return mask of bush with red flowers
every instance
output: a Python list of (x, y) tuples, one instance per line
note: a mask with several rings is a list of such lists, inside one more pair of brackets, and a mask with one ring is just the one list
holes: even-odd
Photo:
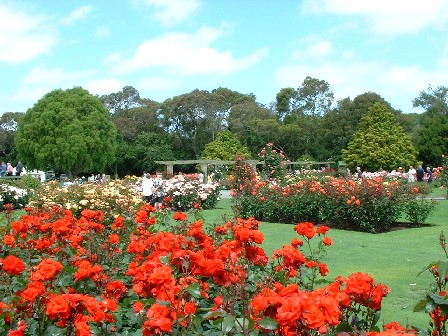
[(238, 212), (243, 218), (254, 217), (259, 220), (274, 222), (292, 223), (300, 221), (310, 221), (330, 224), (335, 228), (369, 232), (380, 232), (388, 230), (402, 216), (407, 217), (412, 224), (422, 224), (434, 208), (433, 202), (422, 197), (427, 193), (427, 189), (398, 181), (388, 181), (381, 178), (371, 179), (358, 179), (356, 180), (329, 177), (321, 180), (305, 179), (286, 185), (281, 185), (267, 181), (262, 181), (254, 184), (251, 193), (247, 193), (238, 199)]
[[(174, 214), (172, 220), (159, 224), (153, 206), (145, 205), (134, 213), (133, 219), (118, 216), (107, 226), (104, 212), (86, 208), (78, 215), (60, 207), (49, 209), (27, 209), (27, 213), (8, 227), (0, 254), (0, 334), (5, 335), (235, 335), (302, 335), (333, 334), (342, 330), (357, 333), (365, 331), (374, 336), (383, 297), (389, 292), (387, 286), (376, 283), (368, 274), (356, 273), (346, 278), (339, 277), (333, 281), (323, 281), (328, 272), (328, 266), (322, 261), (327, 249), (332, 243), (326, 226), (316, 226), (309, 222), (299, 223), (294, 228), (298, 236), (272, 254), (271, 261), (260, 246), (264, 238), (263, 233), (258, 230), (259, 222), (252, 218), (246, 219), (237, 218), (220, 226), (205, 226), (201, 220), (190, 221), (187, 214), (179, 212)], [(402, 333), (401, 326), (390, 325), (387, 334)]]

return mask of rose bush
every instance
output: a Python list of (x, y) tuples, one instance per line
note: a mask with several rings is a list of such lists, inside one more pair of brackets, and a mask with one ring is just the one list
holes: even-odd
[(75, 215), (79, 215), (83, 210), (89, 209), (93, 209), (102, 211), (109, 222), (112, 222), (117, 215), (129, 216), (144, 203), (141, 193), (135, 182), (125, 179), (123, 180), (117, 180), (107, 183), (97, 183), (75, 184), (64, 186), (55, 181), (43, 184), (32, 196), (29, 203), (30, 206), (42, 209), (60, 205), (66, 209), (72, 211)]
[(264, 181), (253, 184), (237, 201), (239, 214), (245, 218), (252, 216), (260, 220), (291, 223), (299, 221), (308, 221), (328, 223), (338, 228), (370, 232), (382, 232), (393, 226), (401, 216), (407, 216), (413, 224), (420, 224), (424, 222), (433, 208), (431, 201), (421, 198), (418, 202), (414, 201), (417, 196), (425, 195), (429, 190), (422, 185), (418, 186), (397, 180), (390, 181), (379, 178), (373, 179), (341, 179), (329, 177), (321, 180), (299, 180), (295, 183), (284, 185)]
[(0, 211), (4, 210), (6, 204), (10, 204), (14, 209), (19, 209), (24, 207), (28, 202), (30, 194), (26, 189), (19, 188), (11, 185), (2, 183), (0, 181)]
[(199, 182), (196, 176), (191, 177), (187, 176), (182, 180), (175, 178), (164, 181), (164, 192), (168, 200), (167, 205), (175, 210), (186, 210), (194, 208), (197, 205), (204, 209), (211, 209), (215, 207), (218, 200), (219, 200), (220, 188), (219, 183), (216, 182), (206, 183)]
[[(204, 335), (240, 334), (245, 335), (302, 335), (331, 334), (342, 331), (356, 333), (369, 331), (374, 336), (379, 330), (377, 323), (382, 299), (389, 290), (387, 286), (377, 283), (367, 274), (355, 273), (346, 278), (339, 277), (332, 281), (323, 281), (329, 269), (322, 259), (332, 242), (326, 226), (316, 226), (309, 222), (299, 223), (294, 228), (297, 235), (290, 243), (273, 252), (271, 262), (259, 245), (264, 241), (263, 233), (258, 230), (259, 222), (251, 218), (246, 220), (238, 218), (219, 226), (205, 226), (201, 220), (189, 221), (187, 213), (177, 212), (172, 215), (173, 220), (159, 226), (154, 207), (146, 204), (134, 213), (134, 218), (117, 215), (111, 225), (107, 224), (104, 212), (92, 209), (84, 209), (78, 214), (56, 205), (51, 208), (27, 208), (27, 214), (12, 223), (2, 238), (3, 244), (0, 253), (0, 334), (11, 335)], [(390, 324), (385, 327), (388, 335), (402, 333), (406, 330), (395, 324)]]

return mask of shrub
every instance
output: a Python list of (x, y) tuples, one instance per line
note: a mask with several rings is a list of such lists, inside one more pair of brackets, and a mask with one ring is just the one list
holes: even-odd
[(29, 193), (24, 189), (19, 188), (9, 184), (5, 184), (0, 181), (0, 211), (4, 210), (6, 204), (11, 204), (14, 209), (19, 209), (24, 207), (28, 202), (29, 197)]
[(217, 202), (219, 199), (220, 190), (219, 183), (202, 183), (197, 180), (197, 178), (191, 179), (187, 178), (184, 180), (180, 180), (176, 178), (164, 181), (164, 190), (166, 197), (169, 201), (169, 206), (175, 210), (186, 210), (194, 208), (197, 203), (202, 209), (210, 209), (215, 207)]
[(75, 215), (79, 215), (83, 210), (90, 209), (101, 210), (104, 214), (109, 222), (113, 222), (116, 216), (120, 214), (128, 217), (133, 215), (134, 211), (144, 203), (140, 192), (137, 186), (129, 183), (127, 180), (115, 180), (108, 183), (100, 183), (72, 184), (65, 187), (58, 182), (54, 181), (46, 183), (33, 194), (30, 200), (30, 205), (41, 209), (56, 206), (61, 206), (66, 209), (72, 211)]
[(405, 182), (395, 181), (384, 181), (380, 178), (374, 179), (365, 179), (349, 180), (330, 177), (320, 181), (314, 180), (303, 180), (287, 185), (278, 185), (273, 183), (261, 182), (254, 187), (252, 194), (244, 196), (239, 202), (240, 206), (240, 215), (244, 217), (253, 216), (260, 220), (291, 223), (299, 221), (309, 221), (330, 223), (337, 228), (369, 232), (382, 232), (393, 226), (402, 214), (411, 215), (410, 219), (411, 223), (422, 223), (433, 209), (430, 202), (421, 201), (415, 202), (416, 197), (428, 191)]
[(429, 215), (434, 209), (436, 203), (432, 200), (427, 200), (422, 197), (416, 198), (408, 201), (404, 206), (404, 211), (405, 217), (410, 223), (415, 225), (424, 223)]

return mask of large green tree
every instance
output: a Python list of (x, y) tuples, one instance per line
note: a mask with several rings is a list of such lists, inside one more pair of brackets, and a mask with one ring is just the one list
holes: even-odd
[(60, 89), (52, 91), (39, 100), (33, 107), (29, 109), (19, 121), (16, 139), (16, 144), (19, 156), (26, 167), (33, 169), (53, 169), (66, 172), (71, 176), (77, 176), (80, 172), (89, 171), (101, 171), (115, 159), (116, 141), (116, 130), (109, 118), (109, 113), (100, 100), (81, 87), (77, 87), (67, 90)]
[(221, 132), (216, 136), (215, 140), (205, 145), (204, 155), (205, 159), (218, 160), (234, 160), (238, 154), (246, 159), (250, 159), (250, 154), (249, 150), (246, 146), (242, 145), (240, 141), (237, 136), (233, 133), (227, 130), (228, 131)]
[(348, 166), (352, 169), (358, 166), (367, 171), (375, 171), (382, 168), (388, 170), (396, 169), (400, 166), (407, 166), (415, 164), (416, 160), (416, 152), (412, 144), (410, 136), (406, 134), (401, 126), (396, 120), (392, 112), (383, 104), (376, 103), (369, 109), (368, 114), (361, 119), (360, 126), (353, 139), (349, 144), (347, 149), (343, 150), (343, 157)]

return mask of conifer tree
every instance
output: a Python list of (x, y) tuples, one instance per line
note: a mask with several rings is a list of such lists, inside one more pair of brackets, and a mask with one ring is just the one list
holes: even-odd
[(391, 170), (396, 169), (401, 166), (405, 167), (416, 164), (416, 151), (412, 144), (410, 135), (406, 134), (403, 129), (396, 120), (393, 114), (388, 110), (386, 106), (380, 103), (375, 103), (361, 120), (359, 128), (355, 134), (347, 149), (342, 151), (343, 157), (348, 167), (352, 169), (359, 166), (366, 171), (376, 171), (380, 169)]

